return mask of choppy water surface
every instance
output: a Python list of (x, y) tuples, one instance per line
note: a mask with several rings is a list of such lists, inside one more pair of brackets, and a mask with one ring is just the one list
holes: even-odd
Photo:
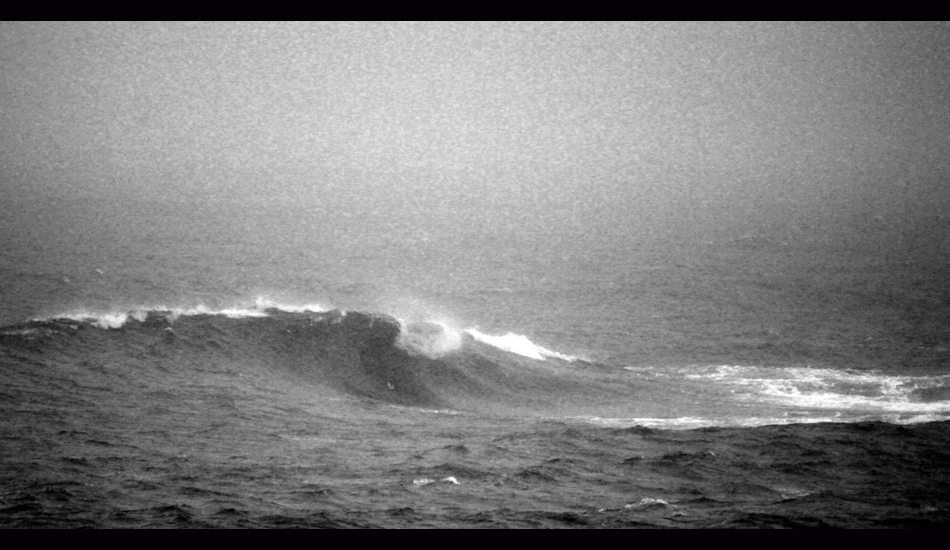
[(9, 527), (310, 526), (314, 527), (625, 526), (946, 526), (950, 520), (950, 307), (947, 263), (932, 249), (874, 245), (874, 234), (844, 242), (816, 230), (728, 231), (643, 237), (558, 231), (519, 234), (447, 226), (357, 225), (300, 211), (151, 202), (124, 209), (79, 201), (51, 210), (48, 198), (21, 204), (4, 222), (9, 237), (1, 259), (3, 324), (0, 334), (0, 524)]

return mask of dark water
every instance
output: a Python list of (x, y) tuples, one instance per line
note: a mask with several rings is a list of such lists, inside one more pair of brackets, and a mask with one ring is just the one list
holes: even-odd
[(880, 220), (703, 223), (699, 232), (678, 223), (652, 225), (654, 232), (540, 223), (523, 230), (400, 217), (384, 210), (361, 220), (286, 202), (96, 199), (49, 194), (19, 201), (3, 215), (0, 310), (0, 525), (7, 527), (623, 527), (944, 527), (950, 524), (950, 281), (945, 242), (912, 228), (895, 230)]

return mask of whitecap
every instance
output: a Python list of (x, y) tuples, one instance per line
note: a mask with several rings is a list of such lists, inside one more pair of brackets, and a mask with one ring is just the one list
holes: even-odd
[(532, 342), (525, 336), (509, 332), (503, 336), (495, 336), (486, 334), (481, 332), (474, 327), (465, 331), (476, 340), (505, 351), (526, 357), (538, 360), (543, 360), (547, 358), (554, 358), (569, 362), (574, 362), (579, 358), (547, 349)]

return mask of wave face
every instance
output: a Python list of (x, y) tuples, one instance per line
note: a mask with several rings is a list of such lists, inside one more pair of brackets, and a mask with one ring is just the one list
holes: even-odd
[(504, 406), (510, 412), (581, 412), (587, 408), (569, 406), (602, 395), (605, 390), (582, 372), (568, 367), (575, 358), (537, 346), (523, 336), (492, 337), (473, 330), (459, 330), (434, 322), (407, 324), (389, 315), (337, 310), (318, 311), (316, 306), (282, 309), (266, 307), (238, 308), (214, 311), (201, 307), (94, 314), (75, 312), (44, 320), (36, 320), (0, 329), (0, 343), (26, 361), (29, 355), (71, 363), (97, 362), (107, 358), (111, 363), (136, 362), (201, 369), (232, 364), (249, 366), (265, 376), (292, 376), (314, 393), (329, 392), (399, 405), (435, 409), (494, 410)]
[(279, 307), (260, 299), (254, 306), (216, 310), (200, 307), (93, 314), (77, 312), (0, 329), (0, 345), (20, 361), (52, 361), (66, 364), (109, 363), (196, 370), (242, 368), (256, 376), (285, 379), (315, 395), (339, 396), (417, 408), (567, 418), (609, 426), (644, 426), (679, 429), (705, 427), (878, 420), (902, 424), (950, 419), (950, 376), (899, 376), (871, 372), (809, 368), (730, 366), (618, 369), (548, 349), (519, 334), (489, 335), (474, 328), (458, 329), (440, 321), (404, 322), (390, 315), (338, 310), (323, 311), (320, 305)]

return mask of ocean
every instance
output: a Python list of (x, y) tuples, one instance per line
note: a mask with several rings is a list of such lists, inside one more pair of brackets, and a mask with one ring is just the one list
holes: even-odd
[(346, 209), (310, 198), (213, 192), (93, 193), (37, 184), (35, 191), (6, 198), (0, 231), (0, 527), (109, 528), (170, 527), (436, 527), (947, 527), (950, 515), (950, 247), (925, 225), (853, 212), (848, 217), (775, 209), (751, 219), (712, 210), (625, 224), (570, 212), (569, 203), (554, 215), (501, 210), (482, 216), (459, 199), (440, 210), (411, 209), (407, 198)]

